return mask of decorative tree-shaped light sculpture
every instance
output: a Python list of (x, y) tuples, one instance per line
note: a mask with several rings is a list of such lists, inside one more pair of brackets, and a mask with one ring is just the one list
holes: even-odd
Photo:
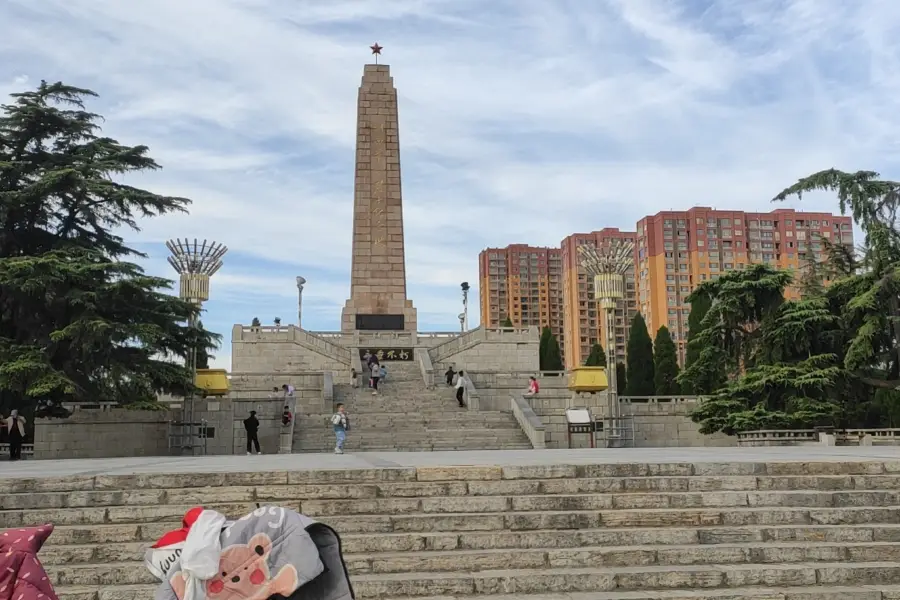
[(617, 357), (614, 331), (615, 327), (615, 310), (625, 296), (625, 275), (633, 268), (634, 262), (633, 253), (635, 244), (618, 239), (611, 239), (601, 244), (599, 248), (589, 245), (577, 246), (582, 259), (580, 263), (587, 273), (593, 276), (594, 297), (599, 307), (605, 312), (606, 322), (606, 334), (608, 393), (608, 416), (616, 419), (620, 413), (618, 403), (616, 373)]
[[(215, 242), (204, 240), (202, 242), (176, 239), (165, 242), (171, 253), (167, 260), (180, 277), (179, 297), (195, 304), (200, 308), (209, 298), (209, 280), (223, 265), (222, 259), (228, 250), (226, 246)], [(192, 424), (194, 415), (194, 385), (196, 381), (197, 359), (197, 350), (196, 345), (190, 352), (187, 365), (190, 375), (189, 395), (183, 407), (183, 422)], [(195, 329), (199, 324), (199, 310), (188, 325)], [(193, 452), (193, 440), (191, 435), (190, 448)]]

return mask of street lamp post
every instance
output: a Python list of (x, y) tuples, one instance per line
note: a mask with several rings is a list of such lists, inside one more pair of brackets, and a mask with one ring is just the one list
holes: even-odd
[(463, 313), (459, 313), (458, 317), (460, 324), (461, 329), (461, 333), (465, 333), (465, 327), (466, 315)]
[(634, 267), (633, 255), (634, 243), (613, 239), (599, 249), (586, 245), (578, 246), (581, 257), (581, 266), (593, 277), (594, 289), (594, 297), (606, 318), (606, 342), (608, 389), (608, 414), (611, 419), (617, 419), (620, 413), (618, 400), (616, 371), (617, 361), (615, 338), (615, 311), (625, 295), (625, 274)]
[[(179, 275), (179, 297), (196, 305), (198, 309), (189, 322), (189, 327), (196, 329), (199, 324), (199, 314), (203, 303), (209, 299), (209, 280), (223, 265), (222, 259), (228, 249), (223, 244), (205, 240), (198, 242), (196, 238), (192, 241), (188, 239), (167, 240), (166, 245), (171, 254), (167, 259), (170, 264)], [(194, 449), (193, 437), (189, 433), (193, 423), (195, 388), (197, 364), (197, 348), (195, 343), (188, 357), (187, 366), (191, 378), (188, 387), (188, 397), (182, 408), (182, 421), (188, 429), (192, 453)]]
[(469, 329), (468, 324), (468, 293), (470, 289), (469, 283), (465, 281), (461, 283), (462, 296), (463, 300), (463, 333)]
[(301, 276), (296, 276), (296, 283), (298, 290), (298, 318), (297, 327), (301, 329), (302, 315), (302, 294), (304, 286), (306, 282), (305, 278)]

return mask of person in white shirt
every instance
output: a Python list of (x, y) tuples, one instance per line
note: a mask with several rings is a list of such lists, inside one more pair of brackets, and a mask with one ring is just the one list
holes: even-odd
[(378, 386), (381, 373), (381, 366), (377, 360), (371, 363), (371, 374), (372, 386), (373, 390), (372, 395), (378, 395)]
[(466, 382), (464, 370), (460, 370), (457, 375), (456, 388), (456, 398), (460, 407), (465, 407), (464, 396)]

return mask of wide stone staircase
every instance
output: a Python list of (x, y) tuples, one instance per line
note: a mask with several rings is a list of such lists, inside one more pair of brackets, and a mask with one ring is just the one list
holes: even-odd
[[(335, 401), (344, 403), (350, 419), (351, 429), (348, 433), (344, 449), (346, 453), (374, 451), (412, 451), (529, 449), (533, 446), (511, 413), (496, 411), (471, 411), (459, 407), (454, 396), (455, 390), (440, 384), (433, 390), (426, 389), (418, 365), (413, 362), (384, 362), (388, 375), (376, 397), (367, 386), (368, 377), (362, 378), (358, 389), (345, 384), (335, 386)], [(329, 414), (318, 413), (300, 414), (294, 430), (293, 452), (329, 452), (334, 449), (335, 439)]]
[(467, 598), (477, 595), (512, 600), (613, 600), (900, 600), (900, 462), (711, 464), (613, 464), (496, 467), (427, 467), (317, 471), (68, 477), (61, 479), (2, 480), (0, 529), (52, 522), (58, 526), (40, 556), (62, 600), (132, 600), (153, 598), (154, 582), (141, 560), (145, 547), (179, 522), (185, 510), (199, 503), (236, 518), (262, 505), (279, 505), (298, 510), (334, 526), (342, 534), (343, 550), (357, 598)]

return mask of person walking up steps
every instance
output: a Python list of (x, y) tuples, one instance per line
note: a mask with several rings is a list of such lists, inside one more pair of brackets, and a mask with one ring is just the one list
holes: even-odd
[(251, 455), (251, 445), (255, 446), (256, 454), (262, 454), (258, 437), (259, 422), (256, 416), (256, 411), (250, 411), (250, 416), (243, 421), (247, 436), (247, 446), (246, 444), (247, 455)]
[(452, 364), (445, 373), (446, 382), (448, 387), (453, 387), (453, 379), (456, 374), (454, 370)]
[(371, 372), (372, 388), (373, 390), (372, 395), (377, 397), (378, 393), (378, 386), (381, 373), (381, 366), (376, 358), (371, 364)]
[(464, 370), (460, 370), (457, 375), (456, 388), (456, 399), (460, 407), (465, 407), (464, 396), (466, 382)]
[(350, 429), (349, 419), (345, 411), (344, 403), (339, 403), (337, 406), (337, 412), (333, 415), (331, 420), (336, 440), (336, 444), (334, 452), (337, 454), (343, 454), (343, 448), (346, 437), (346, 431)]

